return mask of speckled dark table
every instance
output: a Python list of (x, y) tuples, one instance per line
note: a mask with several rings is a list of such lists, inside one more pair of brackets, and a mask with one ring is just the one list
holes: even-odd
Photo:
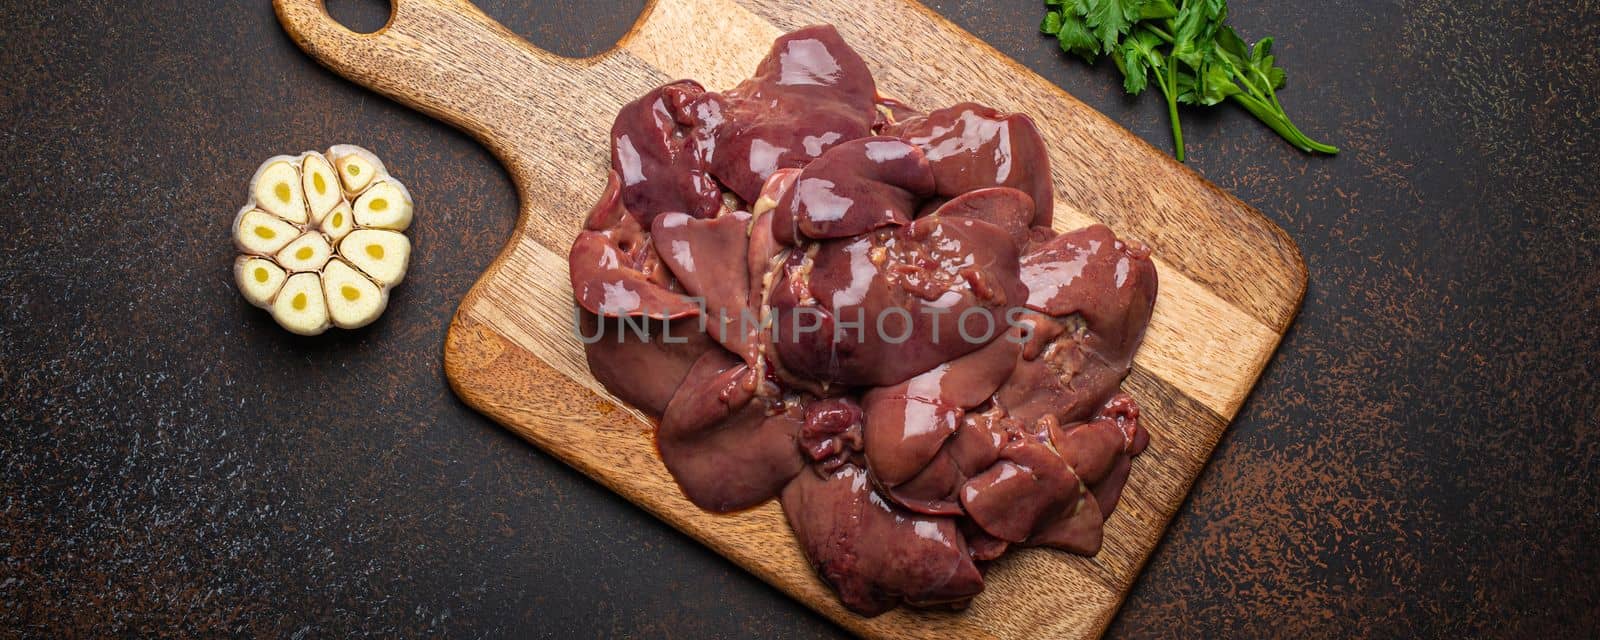
[[(0, 635), (174, 634), (342, 637), (346, 635), (784, 637), (838, 636), (837, 628), (461, 405), (441, 377), (441, 340), (454, 306), (508, 235), (515, 210), (512, 186), (491, 158), (465, 136), (347, 83), (309, 61), (281, 32), (266, 2), (5, 2), (0, 9), (0, 429)], [(1237, 109), (1185, 113), (1193, 167), (1279, 222), (1301, 245), (1312, 275), (1303, 311), (1110, 630), (1117, 637), (1576, 637), (1600, 630), (1600, 293), (1600, 6), (1590, 2), (1234, 0), (1234, 24), (1249, 38), (1275, 34), (1291, 83), (1284, 100), (1302, 128), (1347, 150), (1335, 160), (1299, 155)], [(382, 321), (362, 331), (294, 339), (240, 299), (230, 284), (228, 226), (251, 172), (264, 157), (347, 141), (376, 149), (419, 198), (414, 267)], [(935, 1), (935, 8), (1158, 145), (1169, 145), (1160, 100), (1123, 98), (1114, 70), (1067, 60), (1036, 32), (1036, 0)], [(565, 54), (599, 52), (627, 29), (641, 2), (595, 2), (578, 9), (484, 0), (484, 10), (535, 42)], [(382, 24), (383, 2), (342, 0), (332, 8), (358, 27)]]

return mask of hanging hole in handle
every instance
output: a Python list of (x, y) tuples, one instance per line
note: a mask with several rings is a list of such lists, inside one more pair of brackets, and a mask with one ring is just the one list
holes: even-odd
[(327, 11), (334, 20), (353, 32), (360, 34), (370, 34), (378, 31), (385, 27), (393, 14), (394, 8), (391, 0), (323, 0)]
[(567, 58), (586, 58), (609, 51), (634, 25), (649, 4), (649, 0), (588, 0), (577, 2), (529, 2), (512, 0), (472, 0), (480, 9), (510, 30), (542, 50)]

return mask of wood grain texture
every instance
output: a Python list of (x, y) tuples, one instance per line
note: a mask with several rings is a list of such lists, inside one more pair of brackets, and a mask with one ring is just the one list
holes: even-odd
[[(453, 388), (468, 404), (853, 631), (871, 637), (1096, 637), (1102, 632), (1296, 312), (1305, 289), (1305, 268), (1292, 241), (1257, 213), (1050, 84), (919, 5), (902, 0), (845, 0), (760, 4), (746, 0), (657, 0), (615, 48), (591, 59), (563, 59), (530, 46), (462, 0), (396, 0), (390, 23), (373, 34), (353, 34), (328, 17), (319, 0), (276, 0), (279, 18), (298, 46), (341, 75), (469, 132), (502, 160), (520, 192), (521, 217), (504, 250), (461, 304), (445, 344), (445, 369)], [(1136, 461), (1122, 505), (1107, 525), (1107, 543), (1095, 559), (1038, 549), (1011, 554), (989, 570), (986, 592), (963, 614), (898, 611), (868, 620), (847, 612), (808, 568), (775, 503), (735, 515), (709, 515), (686, 502), (656, 457), (646, 420), (609, 397), (588, 373), (575, 335), (565, 255), (587, 209), (604, 185), (609, 124), (618, 107), (657, 84), (685, 76), (722, 89), (749, 74), (777, 34), (817, 21), (833, 23), (871, 65), (882, 92), (928, 109), (969, 99), (1035, 115), (1051, 151), (1057, 195), (1056, 224), (1063, 231), (1099, 220), (1152, 246), (1161, 278), (1161, 298), (1127, 388), (1146, 408), (1153, 443)]]

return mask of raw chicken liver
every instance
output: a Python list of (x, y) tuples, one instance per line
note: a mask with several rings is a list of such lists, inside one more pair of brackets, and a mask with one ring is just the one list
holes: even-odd
[(659, 420), (655, 435), (662, 461), (693, 504), (718, 513), (748, 508), (777, 497), (808, 559), (849, 608), (873, 616), (897, 606), (961, 608), (983, 590), (985, 568), (1014, 546), (1043, 546), (1094, 555), (1138, 456), (1151, 442), (1133, 398), (1119, 391), (1154, 309), (1158, 279), (1148, 248), (1096, 225), (1058, 235), (1051, 227), (1054, 189), (1046, 147), (1031, 119), (970, 102), (925, 113), (878, 93), (866, 64), (829, 25), (806, 27), (779, 38), (752, 78), (722, 94), (685, 80), (663, 85), (622, 108), (611, 131), (612, 175), (569, 253), (572, 284), (591, 373), (611, 392)]

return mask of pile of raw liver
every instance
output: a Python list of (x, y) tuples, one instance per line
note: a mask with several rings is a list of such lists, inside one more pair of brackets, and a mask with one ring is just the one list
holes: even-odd
[(923, 114), (879, 95), (866, 64), (830, 26), (813, 26), (780, 37), (752, 78), (721, 94), (686, 80), (661, 86), (624, 107), (613, 124), (610, 181), (570, 251), (571, 277), (591, 372), (610, 392), (659, 419), (656, 438), (663, 461), (691, 502), (711, 511), (733, 511), (778, 498), (810, 561), (852, 610), (871, 616), (899, 605), (962, 607), (983, 589), (983, 568), (1011, 546), (1047, 546), (1092, 556), (1136, 457), (1149, 441), (1133, 399), (1118, 390), (1149, 321), (1158, 282), (1148, 249), (1097, 225), (1058, 235), (1052, 229), (1052, 177), (1044, 144), (1030, 118), (967, 102)]

